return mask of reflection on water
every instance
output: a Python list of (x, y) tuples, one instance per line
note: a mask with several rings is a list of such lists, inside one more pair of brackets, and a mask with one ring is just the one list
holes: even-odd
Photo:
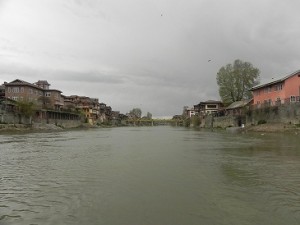
[(0, 135), (0, 224), (96, 224), (123, 225), (142, 224), (149, 225), (216, 224), (220, 225), (224, 224), (298, 224), (300, 220), (300, 152), (299, 137), (295, 134), (237, 134), (166, 127), (144, 127), (142, 128), (121, 128), (63, 132), (18, 134), (12, 135)]

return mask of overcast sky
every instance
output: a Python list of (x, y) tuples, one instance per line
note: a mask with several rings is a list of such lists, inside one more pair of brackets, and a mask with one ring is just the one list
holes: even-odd
[(192, 106), (202, 101), (220, 99), (216, 82), (216, 74), (221, 67), (238, 59), (249, 62), (260, 69), (261, 80), (283, 76), (300, 69), (300, 28), (300, 0), (144, 0), (0, 0), (0, 83), (21, 79), (31, 83), (41, 80), (48, 80), (52, 88), (61, 90), (64, 95), (81, 95), (99, 98), (99, 101), (111, 106), (115, 111), (128, 112), (135, 107), (141, 108), (144, 114), (150, 112), (156, 117), (181, 114), (183, 106)]

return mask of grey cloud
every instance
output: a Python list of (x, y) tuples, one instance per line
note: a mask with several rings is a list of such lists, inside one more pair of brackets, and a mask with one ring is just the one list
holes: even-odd
[[(300, 2), (296, 1), (263, 0), (245, 1), (229, 0), (225, 2), (216, 0), (196, 0), (180, 1), (174, 0), (148, 1), (130, 0), (126, 1), (92, 0), (87, 1), (77, 0), (62, 3), (57, 0), (51, 0), (52, 10), (58, 8), (50, 14), (42, 5), (37, 6), (45, 11), (33, 11), (42, 19), (46, 13), (46, 19), (36, 24), (36, 20), (30, 21), (36, 25), (35, 29), (27, 31), (34, 31), (32, 38), (28, 32), (25, 46), (18, 26), (1, 32), (1, 37), (9, 41), (0, 40), (0, 47), (4, 50), (0, 56), (1, 60), (0, 67), (1, 79), (18, 78), (33, 82), (39, 79), (48, 79), (52, 86), (61, 90), (66, 94), (77, 94), (97, 97), (117, 110), (124, 112), (128, 111), (133, 107), (141, 107), (143, 111), (149, 111), (155, 115), (171, 115), (180, 113), (184, 105), (192, 105), (208, 99), (219, 99), (216, 81), (216, 74), (221, 67), (238, 59), (250, 62), (261, 70), (262, 79), (286, 74), (299, 69), (300, 45), (297, 41), (300, 37), (298, 26), (300, 19), (298, 12)], [(33, 1), (32, 6), (39, 3)], [(46, 28), (51, 25), (52, 30)], [(46, 25), (43, 21), (51, 23)], [(16, 28), (16, 33), (11, 31)]]

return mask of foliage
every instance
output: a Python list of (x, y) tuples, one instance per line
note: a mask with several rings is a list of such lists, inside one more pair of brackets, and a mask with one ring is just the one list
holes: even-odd
[(136, 118), (141, 118), (142, 112), (140, 108), (134, 108), (128, 113), (131, 115)]
[(187, 112), (188, 106), (184, 106), (183, 109), (182, 116), (185, 120), (187, 117)]
[(228, 64), (225, 66), (221, 67), (217, 74), (217, 83), (219, 87), (219, 94), (222, 100), (225, 104), (229, 104), (233, 102), (242, 100), (243, 99), (248, 99), (252, 97), (252, 93), (248, 90), (259, 83), (259, 73), (260, 73), (259, 69), (255, 68), (252, 64), (248, 62), (244, 62), (238, 59), (232, 64)]
[(200, 126), (201, 123), (200, 118), (199, 116), (192, 116), (191, 119), (191, 123), (196, 127)]
[(264, 120), (259, 120), (257, 124), (259, 124), (257, 125), (264, 124), (268, 123)]
[(190, 118), (186, 118), (185, 120), (184, 118), (183, 125), (186, 127), (190, 127), (191, 121), (191, 119)]
[(147, 116), (146, 114), (147, 119), (152, 119), (152, 114), (149, 112), (147, 112)]
[(25, 117), (30, 118), (34, 113), (36, 109), (36, 105), (32, 102), (24, 101), (18, 101), (17, 104), (20, 114), (24, 115)]

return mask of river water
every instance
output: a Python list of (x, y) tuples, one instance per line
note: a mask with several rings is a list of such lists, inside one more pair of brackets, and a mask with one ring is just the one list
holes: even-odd
[(246, 134), (204, 131), (175, 127), (162, 126), (160, 127), (135, 127), (81, 130), (59, 132), (0, 135), (0, 224), (27, 225), (39, 224), (130, 225), (233, 225), (300, 224), (300, 134)]

